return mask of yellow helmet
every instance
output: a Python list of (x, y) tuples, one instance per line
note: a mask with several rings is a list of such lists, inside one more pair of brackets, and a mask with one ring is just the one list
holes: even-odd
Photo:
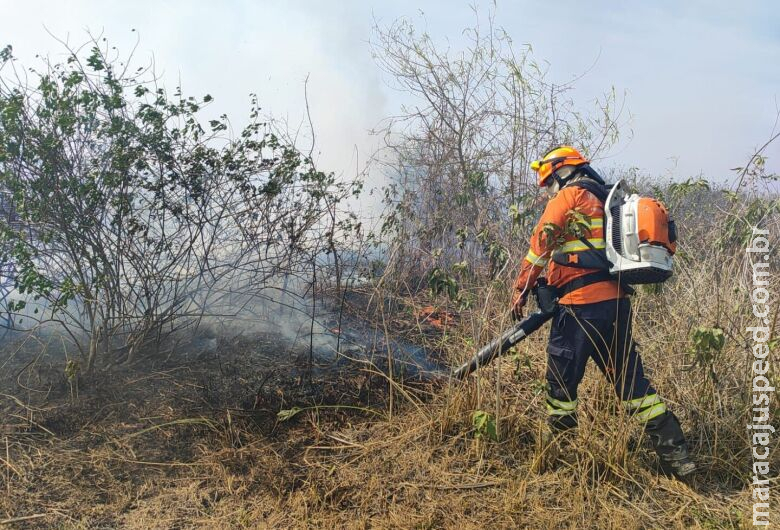
[(533, 161), (530, 166), (538, 175), (538, 184), (543, 187), (546, 186), (549, 178), (553, 173), (562, 167), (567, 166), (577, 166), (589, 163), (589, 160), (584, 157), (581, 153), (571, 146), (561, 146), (553, 149), (543, 156), (541, 160)]

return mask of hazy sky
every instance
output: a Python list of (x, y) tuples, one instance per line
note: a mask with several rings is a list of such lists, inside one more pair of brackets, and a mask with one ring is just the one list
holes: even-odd
[[(180, 1), (0, 1), (0, 45), (13, 44), (16, 56), (31, 65), (36, 52), (57, 57), (63, 49), (46, 31), (74, 43), (84, 42), (86, 29), (103, 34), (125, 52), (135, 43), (134, 27), (142, 38), (135, 58), (146, 61), (152, 57), (170, 89), (180, 81), (186, 95), (212, 94), (216, 100), (211, 109), (241, 119), (247, 115), (248, 93), (256, 92), (267, 112), (299, 122), (303, 106), (304, 80), (309, 75), (309, 96), (322, 168), (348, 173), (363, 163), (377, 142), (367, 132), (384, 117), (397, 111), (400, 100), (371, 58), (368, 42), (374, 18), (385, 25), (402, 16), (425, 26), (433, 38), (448, 39), (454, 48), (462, 41), (461, 30), (475, 21), (471, 3), (454, 1), (360, 0), (322, 2)], [(635, 166), (647, 174), (684, 178), (702, 173), (709, 178), (730, 179), (730, 168), (741, 165), (770, 137), (780, 105), (780, 7), (772, 0), (757, 2), (712, 1), (598, 2), (498, 1), (495, 23), (504, 27), (517, 44), (531, 43), (536, 58), (549, 61), (552, 80), (565, 81), (586, 71), (573, 96), (584, 103), (614, 86), (619, 93), (625, 92), (634, 138), (619, 144), (600, 165)], [(768, 150), (770, 168), (780, 173), (780, 145), (779, 141)], [(483, 18), (493, 3), (480, 2), (478, 10)]]

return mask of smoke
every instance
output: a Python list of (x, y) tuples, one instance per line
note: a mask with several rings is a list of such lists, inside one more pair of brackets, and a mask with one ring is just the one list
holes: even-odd
[(287, 274), (283, 274), (270, 280), (268, 287), (247, 295), (236, 290), (232, 285), (226, 287), (214, 303), (208, 303), (204, 309), (204, 318), (200, 321), (204, 327), (223, 337), (240, 335), (251, 336), (262, 334), (272, 334), (281, 341), (281, 346), (294, 350), (310, 348), (320, 353), (335, 353), (337, 349), (337, 337), (325, 323), (334, 319), (334, 311), (326, 306), (326, 299), (316, 296), (311, 284)]

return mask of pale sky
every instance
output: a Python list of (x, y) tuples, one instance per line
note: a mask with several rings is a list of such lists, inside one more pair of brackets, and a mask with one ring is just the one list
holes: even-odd
[[(390, 89), (387, 79), (372, 60), (368, 43), (374, 18), (385, 25), (402, 16), (422, 26), (436, 39), (448, 39), (454, 49), (462, 42), (461, 30), (475, 21), (470, 1), (351, 0), (338, 2), (194, 1), (0, 1), (0, 46), (11, 44), (24, 65), (32, 65), (35, 53), (57, 57), (63, 49), (46, 31), (75, 44), (85, 41), (85, 30), (103, 34), (125, 53), (135, 44), (136, 29), (141, 38), (136, 57), (141, 62), (153, 58), (169, 89), (181, 82), (186, 95), (211, 94), (216, 99), (211, 108), (216, 114), (227, 113), (238, 125), (246, 118), (250, 91), (258, 94), (265, 111), (299, 123), (304, 105), (304, 79), (309, 76), (308, 90), (321, 168), (350, 175), (371, 154), (378, 141), (367, 132), (383, 118), (398, 111), (402, 96)], [(584, 105), (612, 87), (625, 95), (633, 138), (620, 144), (594, 166), (637, 167), (647, 175), (683, 178), (700, 175), (716, 180), (731, 179), (730, 168), (744, 164), (757, 147), (770, 138), (780, 106), (780, 5), (770, 0), (758, 2), (708, 1), (609, 2), (498, 0), (495, 23), (504, 27), (516, 44), (531, 43), (536, 59), (549, 61), (551, 79), (564, 82), (587, 71), (572, 96)], [(767, 150), (770, 169), (780, 173), (780, 141)], [(483, 18), (493, 2), (479, 2), (478, 10)]]

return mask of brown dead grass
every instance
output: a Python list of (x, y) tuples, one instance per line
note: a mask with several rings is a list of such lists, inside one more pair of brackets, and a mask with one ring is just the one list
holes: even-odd
[[(616, 411), (617, 403), (595, 369), (590, 368), (582, 387), (581, 428), (556, 457), (536, 442), (544, 419), (541, 386), (545, 361), (543, 332), (520, 345), (514, 358), (495, 363), (465, 384), (445, 382), (395, 386), (390, 417), (388, 385), (382, 375), (360, 364), (316, 372), (311, 384), (305, 378), (305, 354), (281, 350), (277, 338), (268, 336), (219, 345), (219, 355), (175, 358), (168, 362), (81, 379), (77, 396), (62, 377), (62, 362), (42, 356), (19, 372), (34, 355), (20, 354), (14, 369), (4, 368), (1, 402), (4, 429), (0, 444), (0, 519), (40, 516), (15, 523), (18, 528), (558, 528), (748, 528), (750, 521), (750, 453), (745, 431), (748, 366), (741, 338), (750, 315), (734, 311), (721, 324), (731, 336), (715, 367), (717, 382), (701, 366), (684, 371), (690, 324), (697, 322), (711, 323), (712, 306), (694, 306), (696, 296), (715, 285), (713, 275), (724, 271), (703, 271), (690, 282), (671, 288), (660, 296), (636, 296), (637, 333), (652, 380), (683, 423), (701, 471), (689, 484), (660, 477), (652, 454), (637, 426)], [(392, 328), (436, 345), (453, 364), (465, 358), (474, 345), (506, 323), (469, 313), (460, 315), (458, 326), (444, 331), (414, 325), (415, 305), (398, 314)], [(475, 410), (485, 410), (498, 420), (499, 442), (476, 438), (470, 417)], [(277, 422), (277, 411), (308, 405), (350, 405), (378, 411), (381, 416), (353, 409), (324, 408), (303, 411), (287, 422)], [(724, 307), (740, 302), (741, 292), (723, 289), (719, 297)]]

